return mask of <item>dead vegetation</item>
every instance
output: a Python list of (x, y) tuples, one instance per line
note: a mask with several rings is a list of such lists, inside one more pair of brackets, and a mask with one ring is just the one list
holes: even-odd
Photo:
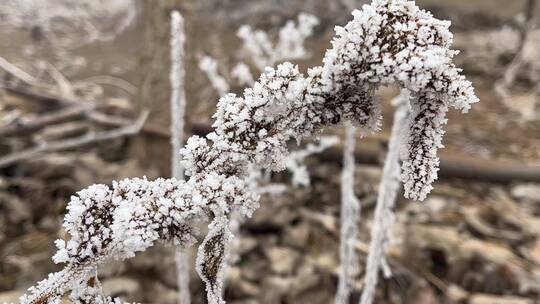
[[(485, 92), (480, 105), (485, 114), (463, 119), (463, 126), (449, 129), (449, 142), (458, 147), (447, 152), (445, 176), (445, 156), (442, 163), (443, 180), (439, 182), (429, 200), (422, 205), (403, 201), (398, 202), (395, 241), (391, 248), (389, 262), (393, 277), (383, 279), (378, 290), (378, 303), (413, 303), (536, 304), (540, 296), (540, 176), (540, 126), (537, 119), (527, 120), (497, 103), (489, 84), (503, 74), (515, 49), (493, 52), (493, 37), (511, 40), (514, 34), (501, 34), (502, 24), (484, 31), (463, 31), (457, 35), (458, 48), (464, 49), (461, 59), (466, 72), (471, 70)], [(158, 172), (143, 168), (129, 157), (129, 136), (140, 131), (163, 137), (169, 134), (160, 130), (139, 128), (145, 117), (135, 114), (125, 83), (104, 78), (81, 90), (69, 82), (50, 81), (45, 89), (28, 78), (3, 68), (0, 103), (0, 301), (15, 301), (25, 288), (51, 271), (57, 270), (50, 260), (54, 240), (63, 233), (58, 228), (71, 193), (90, 184), (131, 176), (157, 176)], [(340, 150), (332, 150), (309, 161), (313, 180), (311, 189), (289, 189), (284, 195), (267, 197), (254, 217), (242, 226), (237, 263), (228, 273), (226, 297), (232, 303), (328, 303), (333, 300), (338, 272), (339, 198), (335, 189), (339, 189)], [(111, 265), (102, 271), (104, 288), (108, 294), (124, 296), (126, 300), (172, 303), (176, 302), (174, 263), (171, 255), (162, 254), (170, 249), (157, 248), (136, 258), (125, 265)], [(384, 156), (385, 138), (375, 138), (358, 149), (360, 163), (356, 170), (356, 194), (364, 202), (362, 218), (367, 219), (372, 215), (381, 168), (377, 164)], [(531, 56), (532, 62), (517, 73), (518, 87), (539, 81), (534, 72), (539, 63)], [(370, 222), (363, 219), (357, 248), (364, 264), (369, 241)], [(531, 103), (534, 96), (528, 93), (511, 96), (507, 103), (519, 110), (525, 108), (514, 104)], [(193, 280), (194, 303), (202, 303), (201, 283)], [(189, 126), (197, 133), (205, 133), (205, 124), (192, 117)], [(95, 90), (103, 81), (123, 92), (104, 90), (96, 99)], [(474, 170), (475, 158), (486, 158), (484, 174)], [(538, 49), (537, 31), (531, 31), (527, 48)], [(358, 276), (353, 301), (357, 300), (363, 285), (361, 272)], [(516, 165), (524, 170), (529, 178), (517, 178), (511, 174)], [(277, 181), (288, 179), (285, 173), (272, 176)], [(467, 155), (466, 163), (459, 155)], [(497, 173), (504, 177), (494, 180)]]

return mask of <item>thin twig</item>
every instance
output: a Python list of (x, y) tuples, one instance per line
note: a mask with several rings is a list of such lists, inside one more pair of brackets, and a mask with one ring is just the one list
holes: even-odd
[(32, 76), (16, 66), (8, 61), (4, 58), (0, 56), (0, 68), (6, 71), (18, 79), (26, 83), (26, 84), (33, 85), (37, 83), (38, 81)]
[(53, 94), (30, 88), (25, 88), (13, 86), (5, 83), (0, 83), (0, 88), (4, 89), (8, 92), (19, 96), (26, 97), (28, 101), (31, 101), (45, 103), (46, 106), (60, 107), (73, 105), (82, 103), (73, 99), (70, 99)]
[(39, 116), (30, 120), (21, 121), (15, 120), (4, 126), (0, 126), (0, 136), (3, 137), (25, 135), (29, 133), (38, 131), (51, 125), (62, 123), (72, 120), (86, 118), (96, 124), (108, 127), (121, 127), (132, 124), (132, 120), (120, 116), (110, 115), (100, 112), (92, 105), (81, 105), (72, 106), (50, 113)]
[(0, 137), (23, 135), (34, 132), (52, 124), (57, 124), (84, 116), (95, 108), (89, 105), (76, 105), (51, 113), (42, 115), (26, 121), (15, 121), (6, 126), (0, 128)]
[(354, 244), (359, 234), (358, 227), (361, 212), (362, 204), (355, 194), (354, 189), (355, 184), (354, 180), (355, 166), (354, 152), (356, 144), (355, 134), (356, 130), (351, 124), (346, 127), (346, 133), (343, 152), (343, 166), (341, 176), (341, 201), (340, 224), (340, 271), (335, 299), (335, 304), (343, 304), (350, 303), (350, 294), (354, 287), (354, 278), (357, 274), (359, 268), (358, 257), (354, 248)]
[(524, 63), (524, 56), (525, 46), (530, 35), (530, 34), (535, 27), (534, 11), (538, 0), (527, 0), (523, 10), (524, 20), (522, 24), (518, 29), (519, 33), (519, 40), (515, 55), (513, 59), (507, 67), (502, 77), (495, 83), (494, 90), (503, 103), (507, 103), (511, 95), (510, 88), (515, 81), (517, 74)]
[(42, 144), (36, 147), (21, 151), (15, 152), (4, 157), (0, 158), (0, 168), (19, 162), (40, 156), (45, 153), (55, 152), (77, 148), (94, 143), (137, 134), (142, 128), (147, 119), (149, 112), (145, 110), (134, 123), (123, 127), (108, 131), (98, 132), (99, 133), (92, 132), (76, 138), (52, 142)]
[(402, 92), (402, 94), (396, 98), (398, 105), (394, 117), (394, 121), (388, 147), (388, 152), (384, 163), (382, 176), (379, 188), (373, 223), (371, 230), (371, 240), (365, 270), (365, 285), (362, 294), (360, 304), (369, 304), (373, 303), (375, 296), (379, 270), (384, 268), (386, 264), (386, 254), (391, 238), (391, 230), (394, 223), (394, 213), (393, 211), (401, 184), (400, 175), (400, 148), (402, 144), (401, 140), (404, 138), (403, 131), (407, 129), (409, 118), (409, 113), (408, 106), (409, 96), (407, 92)]
[(125, 126), (131, 124), (132, 120), (121, 116), (117, 116), (105, 114), (94, 110), (95, 111), (89, 111), (87, 115), (89, 120), (93, 122), (94, 123), (107, 127), (120, 127)]

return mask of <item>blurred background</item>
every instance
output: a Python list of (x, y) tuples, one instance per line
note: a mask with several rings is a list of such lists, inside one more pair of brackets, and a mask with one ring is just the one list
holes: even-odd
[[(73, 193), (94, 183), (110, 184), (112, 180), (137, 176), (170, 176), (170, 99), (169, 68), (170, 10), (177, 9), (184, 15), (186, 31), (186, 133), (203, 135), (210, 131), (211, 117), (220, 94), (214, 82), (225, 81), (227, 90), (240, 93), (245, 86), (235, 72), (240, 62), (256, 77), (260, 72), (256, 62), (243, 47), (237, 31), (244, 25), (263, 31), (274, 44), (278, 42), (280, 29), (303, 13), (319, 18), (304, 42), (305, 53), (290, 59), (303, 70), (319, 64), (337, 25), (344, 25), (351, 17), (350, 12), (369, 1), (349, 0), (31, 0), (1, 0), (0, 5), (0, 214), (0, 302), (16, 302), (28, 287), (60, 267), (52, 263), (55, 239), (65, 237), (61, 225), (67, 202)], [(450, 112), (441, 158), (441, 178), (424, 204), (398, 198), (393, 242), (387, 256), (393, 274), (379, 283), (376, 303), (416, 303), (527, 304), (540, 303), (540, 34), (538, 23), (540, 8), (533, 0), (423, 0), (416, 3), (439, 18), (451, 20), (455, 49), (462, 50), (455, 61), (472, 81), (481, 100), (468, 114)], [(240, 227), (235, 260), (227, 274), (226, 298), (229, 303), (332, 303), (336, 291), (339, 260), (340, 179), (343, 129), (327, 130), (340, 140), (304, 159), (311, 183), (296, 184), (289, 170), (266, 177), (268, 182), (281, 184), (283, 189), (263, 196), (259, 210)], [(157, 246), (124, 263), (110, 263), (100, 272), (106, 293), (131, 301), (147, 303), (177, 303), (176, 276), (171, 247)], [(355, 191), (362, 205), (359, 242), (360, 266), (365, 264), (374, 207), (394, 109), (390, 102), (399, 90), (388, 88), (380, 90), (385, 116), (381, 132), (358, 139), (356, 148)], [(193, 303), (205, 303), (202, 283), (192, 269), (191, 287)], [(363, 269), (359, 271), (353, 302), (357, 301), (363, 285)], [(146, 110), (151, 112), (147, 119), (140, 115)]]

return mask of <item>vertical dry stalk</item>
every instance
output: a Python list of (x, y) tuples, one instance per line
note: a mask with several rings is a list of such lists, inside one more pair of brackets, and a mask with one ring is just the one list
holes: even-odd
[[(183, 147), (184, 141), (185, 113), (186, 106), (185, 87), (185, 53), (184, 49), (185, 39), (185, 35), (183, 18), (179, 11), (173, 11), (171, 14), (171, 65), (170, 73), (171, 91), (171, 118), (172, 176), (178, 180), (184, 180), (184, 170), (181, 161), (180, 149)], [(179, 304), (189, 304), (191, 301), (189, 287), (190, 275), (188, 259), (188, 252), (180, 247), (175, 254), (175, 260), (177, 268), (177, 282), (179, 290)]]
[(400, 152), (401, 142), (404, 137), (403, 130), (406, 130), (409, 118), (408, 101), (408, 97), (403, 94), (399, 99), (397, 108), (395, 114), (387, 154), (384, 165), (381, 183), (380, 182), (373, 224), (371, 230), (371, 238), (364, 279), (364, 289), (360, 300), (360, 304), (372, 304), (374, 299), (378, 278), (378, 271), (385, 266), (385, 252), (390, 241), (390, 235), (394, 220), (393, 208), (401, 185), (400, 174)]
[(358, 257), (355, 246), (358, 236), (358, 227), (361, 209), (361, 205), (354, 192), (354, 186), (355, 182), (354, 178), (355, 166), (354, 152), (356, 143), (355, 134), (356, 129), (352, 126), (348, 125), (346, 128), (346, 136), (343, 155), (343, 166), (341, 178), (341, 204), (340, 221), (341, 225), (340, 230), (340, 269), (338, 287), (335, 302), (337, 304), (346, 304), (350, 303), (349, 298), (354, 286), (355, 278), (358, 272)]

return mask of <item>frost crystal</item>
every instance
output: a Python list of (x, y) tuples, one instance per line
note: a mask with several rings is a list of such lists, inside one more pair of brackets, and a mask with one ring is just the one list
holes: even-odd
[(120, 259), (132, 257), (136, 252), (144, 250), (157, 241), (171, 241), (182, 244), (191, 243), (194, 231), (191, 220), (211, 219), (210, 232), (200, 248), (197, 261), (199, 273), (206, 283), (209, 303), (221, 303), (221, 280), (230, 233), (226, 217), (233, 208), (249, 216), (257, 206), (256, 196), (250, 192), (245, 179), (250, 164), (273, 170), (283, 170), (288, 153), (287, 141), (292, 138), (299, 140), (328, 127), (351, 121), (355, 126), (368, 130), (378, 129), (380, 119), (379, 102), (373, 95), (378, 87), (394, 84), (411, 92), (411, 113), (402, 169), (402, 177), (407, 197), (422, 200), (431, 189), (431, 183), (436, 177), (438, 161), (436, 151), (441, 145), (442, 128), (448, 106), (467, 111), (477, 99), (471, 85), (454, 65), (452, 59), (456, 52), (449, 49), (452, 39), (448, 22), (439, 21), (410, 1), (400, 0), (376, 0), (371, 4), (353, 12), (354, 19), (343, 27), (336, 27), (336, 35), (323, 60), (323, 66), (310, 69), (307, 76), (300, 73), (297, 66), (287, 63), (265, 70), (256, 83), (241, 96), (229, 94), (220, 98), (215, 115), (214, 131), (203, 138), (194, 136), (188, 140), (182, 152), (188, 180), (184, 182), (175, 179), (150, 181), (143, 179), (132, 179), (114, 183), (112, 188), (102, 185), (91, 186), (72, 198), (64, 224), (72, 239), (60, 245), (57, 260), (67, 262), (66, 269), (53, 275), (29, 290), (29, 294), (22, 299), (24, 303), (43, 303), (58, 299), (59, 295), (74, 288), (74, 282), (84, 282), (91, 277), (96, 266), (109, 257)]

